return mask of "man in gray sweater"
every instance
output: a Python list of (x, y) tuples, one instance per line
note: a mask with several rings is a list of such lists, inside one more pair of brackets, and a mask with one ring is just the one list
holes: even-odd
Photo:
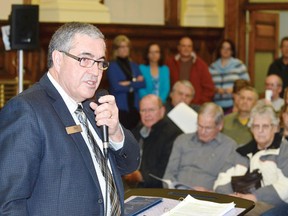
[(173, 147), (166, 170), (164, 175), (164, 179), (168, 179), (174, 182), (179, 182), (197, 190), (212, 190), (214, 182), (217, 178), (218, 174), (225, 163), (228, 155), (235, 151), (237, 145), (235, 141), (220, 132), (223, 127), (223, 120), (224, 116), (222, 108), (214, 103), (209, 102), (202, 105), (198, 114), (198, 127), (197, 132), (189, 134), (185, 134), (178, 136), (173, 145)]

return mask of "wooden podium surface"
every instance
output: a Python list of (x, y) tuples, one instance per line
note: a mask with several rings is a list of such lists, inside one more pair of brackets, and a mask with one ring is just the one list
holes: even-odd
[(188, 194), (195, 198), (196, 199), (214, 202), (221, 203), (225, 203), (234, 202), (238, 208), (244, 208), (245, 210), (238, 215), (244, 215), (252, 209), (254, 208), (255, 203), (252, 201), (240, 198), (227, 195), (210, 192), (206, 192), (190, 190), (168, 189), (158, 189), (142, 188), (140, 189), (131, 189), (126, 191), (125, 194), (125, 199), (129, 198), (131, 196), (145, 196), (160, 197), (173, 199), (177, 199), (177, 200), (182, 198), (184, 199)]

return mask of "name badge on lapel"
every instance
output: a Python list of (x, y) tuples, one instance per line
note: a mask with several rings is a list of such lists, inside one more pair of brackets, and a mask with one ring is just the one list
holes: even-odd
[(82, 132), (82, 129), (80, 125), (76, 125), (72, 126), (66, 127), (66, 130), (67, 134), (72, 134), (80, 132)]

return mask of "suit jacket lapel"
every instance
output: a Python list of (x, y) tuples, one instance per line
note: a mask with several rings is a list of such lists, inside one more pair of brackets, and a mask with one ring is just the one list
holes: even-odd
[[(63, 127), (65, 128), (71, 126), (75, 125), (75, 122), (62, 98), (51, 82), (50, 81), (46, 74), (40, 81), (40, 84), (45, 88), (48, 95), (53, 99), (52, 104), (56, 112), (63, 123)], [(71, 137), (82, 156), (83, 159), (95, 183), (95, 184), (99, 186), (99, 183), (96, 174), (95, 168), (88, 148), (80, 132), (78, 133), (70, 134)]]

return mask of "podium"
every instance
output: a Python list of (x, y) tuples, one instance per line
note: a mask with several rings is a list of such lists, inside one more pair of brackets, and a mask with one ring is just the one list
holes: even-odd
[(255, 204), (253, 201), (248, 200), (223, 194), (220, 194), (212, 192), (206, 192), (190, 190), (167, 189), (158, 189), (143, 188), (139, 189), (131, 189), (126, 191), (124, 196), (125, 200), (132, 196), (141, 196), (158, 197), (174, 199), (178, 200), (183, 198), (184, 199), (188, 194), (195, 198), (196, 199), (214, 202), (219, 203), (228, 203), (233, 202), (236, 204), (236, 208), (241, 208), (245, 209), (239, 214), (237, 215), (244, 215), (252, 209), (254, 208)]

